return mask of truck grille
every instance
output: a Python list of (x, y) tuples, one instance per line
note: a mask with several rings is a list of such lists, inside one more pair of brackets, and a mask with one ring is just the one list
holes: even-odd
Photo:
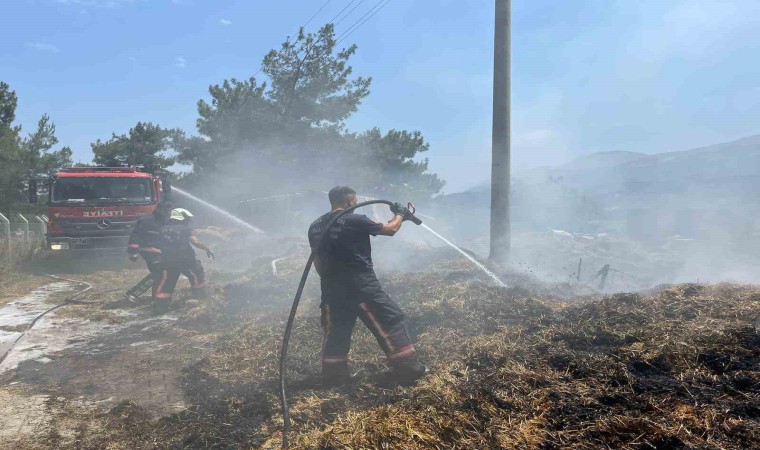
[(63, 231), (62, 235), (74, 237), (99, 237), (122, 236), (128, 236), (132, 231), (138, 219), (133, 220), (121, 218), (116, 219), (106, 218), (84, 218), (82, 219), (70, 219), (56, 220), (55, 223), (62, 227)]

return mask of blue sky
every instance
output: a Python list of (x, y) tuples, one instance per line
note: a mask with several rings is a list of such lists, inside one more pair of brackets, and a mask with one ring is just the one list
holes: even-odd
[[(513, 87), (512, 98), (513, 166), (516, 172), (541, 165), (558, 164), (594, 151), (623, 150), (651, 153), (687, 149), (760, 133), (760, 2), (754, 0), (513, 0)], [(195, 132), (196, 101), (207, 96), (207, 87), (232, 77), (246, 78), (256, 73), (262, 56), (309, 19), (326, 2), (322, 0), (15, 0), (3, 6), (0, 79), (10, 84), (20, 97), (16, 120), (29, 132), (41, 114), (48, 113), (55, 122), (61, 144), (73, 147), (77, 160), (90, 161), (90, 142), (125, 132), (139, 120)], [(348, 38), (360, 47), (352, 62), (356, 74), (373, 76), (372, 93), (349, 123), (354, 131), (373, 127), (421, 130), (431, 144), (431, 168), (448, 180), (447, 193), (486, 182), (490, 173), (490, 126), (493, 16), (493, 0), (392, 1)], [(331, 0), (307, 28), (313, 30), (333, 17), (351, 0)], [(380, 0), (366, 0), (336, 28), (341, 33)]]

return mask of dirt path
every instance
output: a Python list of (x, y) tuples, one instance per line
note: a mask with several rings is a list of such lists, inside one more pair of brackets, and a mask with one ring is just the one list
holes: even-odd
[[(94, 296), (87, 298), (94, 305), (70, 305), (47, 314), (38, 320), (30, 330), (24, 331), (39, 314), (81, 289), (73, 283), (35, 276), (37, 287), (0, 305), (0, 427), (0, 449), (36, 448), (33, 443), (38, 436), (53, 433), (63, 440), (76, 438), (76, 430), (67, 430), (66, 424), (60, 422), (61, 411), (76, 402), (79, 408), (105, 410), (125, 401), (132, 402), (157, 417), (181, 411), (187, 406), (177, 380), (184, 366), (202, 357), (210, 337), (176, 327), (177, 312), (156, 317), (152, 316), (147, 305), (125, 305), (115, 308), (109, 306), (142, 272), (133, 273), (95, 274), (75, 279), (86, 279), (94, 285)], [(124, 287), (115, 293), (98, 296), (98, 292)]]
[(0, 275), (0, 306), (12, 301), (31, 292), (38, 287), (51, 282), (48, 277), (27, 273), (15, 273), (11, 274), (4, 274)]
[(0, 429), (0, 448), (19, 448), (18, 445), (32, 438), (34, 434), (42, 432), (49, 422), (50, 417), (46, 412), (45, 404), (48, 397), (45, 395), (24, 393), (21, 388), (4, 386), (0, 390), (0, 415), (3, 423)]

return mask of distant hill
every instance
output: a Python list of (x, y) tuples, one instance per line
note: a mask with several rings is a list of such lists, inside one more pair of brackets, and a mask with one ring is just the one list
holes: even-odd
[[(514, 227), (530, 230), (555, 229), (626, 232), (633, 236), (645, 237), (679, 235), (704, 236), (730, 232), (732, 236), (760, 235), (760, 134), (735, 141), (687, 150), (654, 154), (631, 152), (600, 152), (582, 156), (560, 166), (537, 168), (514, 176), (511, 208)], [(490, 205), (490, 184), (486, 183), (463, 192), (441, 196), (435, 204), (442, 209), (434, 214), (450, 217), (452, 221), (463, 220), (472, 232), (487, 233)]]
[(563, 165), (532, 170), (515, 178), (530, 183), (540, 183), (549, 180), (583, 190), (593, 196), (615, 196), (622, 200), (630, 200), (631, 196), (686, 196), (691, 201), (708, 201), (714, 197), (732, 194), (740, 198), (750, 200), (760, 191), (760, 135), (734, 141), (688, 150), (649, 155), (635, 152), (601, 152), (582, 156)]
[(600, 152), (581, 156), (560, 167), (566, 170), (591, 170), (607, 168), (622, 164), (624, 164), (649, 157), (650, 156), (642, 153), (622, 151), (610, 151), (606, 152)]

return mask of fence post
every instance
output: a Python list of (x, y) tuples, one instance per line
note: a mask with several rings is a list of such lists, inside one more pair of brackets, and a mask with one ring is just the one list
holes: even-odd
[(7, 253), (10, 258), (11, 246), (11, 237), (10, 222), (8, 218), (0, 212), (0, 221), (3, 225), (2, 229), (5, 240)]
[(35, 215), (34, 217), (36, 221), (40, 224), (39, 227), (40, 232), (37, 240), (41, 240), (45, 238), (47, 231), (47, 220), (46, 220), (39, 216)]
[(22, 224), (24, 232), (24, 243), (27, 244), (29, 243), (29, 222), (21, 213), (17, 213), (18, 217), (22, 220)]

